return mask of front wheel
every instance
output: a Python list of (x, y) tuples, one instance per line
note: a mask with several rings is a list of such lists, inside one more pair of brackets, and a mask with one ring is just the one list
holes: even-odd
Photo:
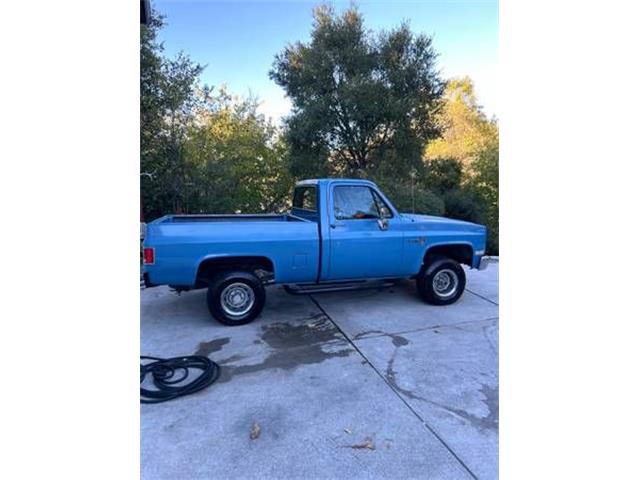
[(257, 276), (247, 271), (230, 271), (222, 274), (215, 278), (208, 288), (207, 297), (207, 305), (212, 316), (225, 325), (235, 326), (249, 323), (261, 313), (265, 303), (265, 292), (263, 284)]
[(466, 284), (466, 278), (464, 270), (458, 262), (446, 257), (439, 257), (431, 260), (421, 271), (416, 280), (418, 292), (425, 302), (435, 305), (449, 305), (457, 301), (464, 291)]

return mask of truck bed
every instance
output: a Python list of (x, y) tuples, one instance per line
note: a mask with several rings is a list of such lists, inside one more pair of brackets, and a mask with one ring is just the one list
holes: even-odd
[(320, 249), (320, 239), (318, 223), (290, 214), (251, 214), (247, 215), (167, 215), (148, 224), (145, 242), (154, 246), (157, 263), (144, 266), (152, 283), (194, 287), (197, 281), (197, 271), (201, 262), (215, 258), (238, 257), (265, 257), (273, 263), (276, 283), (295, 283), (314, 282), (318, 276)]

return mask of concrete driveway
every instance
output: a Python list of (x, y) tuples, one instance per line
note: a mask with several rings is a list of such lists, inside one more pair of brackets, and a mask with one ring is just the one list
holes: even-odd
[[(254, 323), (239, 327), (225, 327), (212, 320), (205, 305), (205, 291), (186, 292), (180, 296), (163, 287), (141, 290), (141, 354), (164, 357), (192, 354), (205, 354), (223, 366), (219, 381), (200, 393), (161, 404), (141, 406), (141, 475), (143, 479), (242, 478), (412, 478), (446, 479), (469, 478), (492, 479), (498, 477), (498, 264), (491, 264), (486, 271), (468, 271), (467, 291), (455, 305), (443, 307), (428, 306), (418, 298), (413, 281), (401, 281), (391, 288), (306, 296), (290, 296), (280, 287), (268, 287), (265, 311)], [(259, 437), (250, 439), (250, 432), (255, 423), (260, 427)]]

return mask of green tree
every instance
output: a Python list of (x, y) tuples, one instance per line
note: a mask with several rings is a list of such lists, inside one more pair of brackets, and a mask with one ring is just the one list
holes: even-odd
[(414, 35), (406, 24), (387, 32), (374, 33), (365, 29), (362, 16), (355, 7), (338, 16), (330, 6), (323, 5), (314, 9), (314, 19), (310, 42), (288, 45), (276, 58), (269, 76), (283, 88), (292, 101), (293, 110), (286, 122), (286, 138), (291, 150), (292, 173), (296, 176), (308, 176), (334, 174), (368, 175), (383, 163), (395, 163), (395, 171), (421, 167), (421, 156), (423, 145), (438, 134), (434, 115), (443, 87), (435, 66), (436, 55), (430, 38), (424, 35)]
[(423, 188), (419, 185), (415, 184), (400, 182), (396, 179), (389, 176), (375, 178), (376, 183), (400, 212), (442, 216), (445, 212), (445, 203), (439, 195), (428, 189)]
[(445, 214), (451, 217), (487, 224), (489, 232), (488, 250), (492, 255), (499, 252), (498, 235), (499, 206), (498, 200), (499, 131), (497, 121), (487, 119), (477, 100), (472, 80), (468, 77), (450, 79), (447, 83), (443, 97), (443, 106), (438, 115), (438, 120), (442, 133), (441, 137), (427, 144), (425, 151), (426, 184), (442, 194), (445, 204)]
[(443, 97), (443, 108), (438, 112), (437, 121), (442, 133), (441, 137), (427, 144), (425, 151), (425, 156), (428, 160), (437, 159), (455, 159), (461, 162), (466, 171), (469, 167), (478, 153), (497, 141), (498, 131), (497, 123), (488, 119), (482, 110), (477, 100), (472, 79), (468, 77), (450, 79), (447, 83)]
[(490, 254), (497, 255), (499, 252), (499, 146), (497, 138), (495, 142), (489, 145), (478, 154), (471, 165), (472, 175), (468, 183), (470, 187), (476, 194), (479, 199), (483, 209), (485, 221), (489, 229), (488, 242), (488, 250)]
[(422, 183), (429, 188), (440, 194), (459, 188), (462, 182), (462, 163), (456, 159), (448, 158), (439, 158), (431, 160), (426, 160)]
[(243, 99), (229, 95), (224, 88), (214, 95), (204, 91), (195, 120), (189, 129), (186, 150), (189, 185), (188, 203), (190, 212), (230, 213), (266, 212), (282, 209), (287, 205), (293, 181), (288, 173), (286, 146), (279, 136), (276, 128), (261, 115), (257, 113), (258, 101), (254, 99)]
[(175, 59), (167, 59), (162, 55), (163, 47), (157, 40), (157, 34), (163, 23), (162, 17), (154, 13), (148, 26), (141, 26), (140, 65), (140, 101), (141, 195), (145, 216), (154, 217), (169, 212), (180, 212), (185, 210), (183, 200), (186, 178), (184, 148), (188, 126), (196, 100), (195, 95), (199, 75), (204, 67), (194, 63), (185, 54), (179, 54)]
[(204, 213), (270, 211), (284, 208), (289, 200), (292, 182), (287, 161), (287, 146), (274, 126), (257, 113), (258, 99), (243, 99), (231, 96), (224, 88), (216, 92), (207, 86), (199, 87), (199, 76), (203, 68), (182, 54), (170, 59), (163, 56), (163, 47), (157, 40), (157, 32), (163, 25), (162, 18), (154, 14), (148, 27), (141, 28), (141, 194), (145, 217), (149, 219), (168, 213)]

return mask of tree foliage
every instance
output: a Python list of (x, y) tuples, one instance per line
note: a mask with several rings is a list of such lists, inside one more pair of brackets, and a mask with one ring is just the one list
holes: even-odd
[(472, 80), (468, 77), (450, 79), (446, 85), (443, 96), (443, 106), (438, 115), (438, 124), (442, 132), (441, 137), (429, 143), (426, 148), (425, 155), (426, 159), (455, 159), (461, 162), (465, 171), (481, 151), (497, 141), (498, 128), (496, 123), (487, 119), (478, 103)]
[(498, 254), (498, 122), (486, 118), (476, 99), (473, 84), (468, 77), (441, 82), (435, 67), (436, 54), (429, 37), (412, 33), (406, 23), (393, 30), (375, 33), (365, 28), (362, 16), (354, 7), (339, 15), (329, 6), (316, 7), (310, 41), (291, 44), (276, 56), (270, 75), (290, 97), (294, 108), (280, 130), (258, 113), (258, 99), (234, 97), (223, 88), (215, 90), (198, 82), (203, 68), (183, 54), (168, 59), (156, 37), (164, 21), (154, 14), (148, 27), (142, 27), (140, 92), (141, 198), (147, 220), (169, 213), (268, 212), (288, 208), (293, 183), (300, 178), (339, 176), (367, 177), (377, 182), (400, 211), (447, 216), (485, 224), (489, 227), (488, 253)]
[(488, 242), (488, 249), (491, 254), (497, 255), (499, 250), (499, 146), (496, 138), (496, 141), (488, 146), (480, 152), (474, 160), (471, 166), (472, 176), (468, 183), (475, 193), (483, 210), (484, 216), (484, 220), (489, 229)]
[(292, 182), (288, 172), (287, 148), (274, 126), (257, 113), (258, 100), (233, 97), (223, 89), (215, 93), (209, 86), (199, 86), (199, 77), (203, 67), (191, 61), (188, 56), (181, 54), (172, 59), (163, 56), (163, 47), (157, 40), (157, 34), (163, 23), (162, 18), (154, 14), (148, 27), (141, 27), (141, 95), (140, 104), (141, 126), (141, 197), (145, 218), (150, 219), (169, 213), (176, 213), (269, 211), (285, 207)]
[(445, 205), (445, 216), (486, 224), (489, 230), (488, 249), (489, 254), (498, 254), (498, 223), (499, 217), (498, 194), (499, 134), (498, 122), (487, 118), (477, 100), (472, 80), (468, 77), (449, 79), (444, 92), (442, 108), (438, 114), (438, 124), (441, 130), (441, 137), (427, 144), (425, 150), (425, 167), (427, 171), (427, 184), (442, 194)]
[(425, 160), (424, 176), (423, 183), (433, 190), (443, 195), (445, 192), (459, 188), (462, 182), (462, 164), (458, 160), (450, 158), (443, 158), (441, 159)]
[(257, 212), (283, 209), (288, 202), (293, 181), (289, 175), (286, 160), (286, 146), (279, 136), (275, 127), (257, 112), (258, 102), (254, 99), (241, 99), (230, 95), (222, 88), (217, 95), (205, 98), (197, 115), (197, 120), (190, 128), (186, 147), (190, 179), (189, 200), (190, 211), (201, 212)]
[(399, 182), (393, 177), (386, 176), (373, 178), (379, 187), (391, 201), (396, 208), (401, 212), (441, 216), (445, 213), (445, 205), (441, 196), (430, 190), (422, 187), (415, 182)]
[(168, 59), (162, 55), (163, 47), (157, 40), (157, 33), (164, 23), (161, 16), (153, 15), (148, 26), (141, 26), (140, 71), (140, 102), (141, 192), (143, 207), (147, 213), (155, 216), (168, 212), (179, 212), (184, 210), (182, 198), (186, 180), (184, 150), (184, 142), (194, 106), (196, 89), (198, 77), (202, 70), (201, 66), (192, 62), (188, 57), (182, 54), (173, 59)]
[(355, 7), (339, 15), (329, 6), (323, 5), (314, 9), (314, 20), (310, 43), (298, 42), (288, 46), (277, 55), (269, 76), (283, 88), (293, 103), (293, 111), (286, 123), (286, 135), (291, 151), (293, 173), (297, 175), (325, 175), (329, 174), (362, 175), (371, 172), (382, 163), (397, 160), (405, 167), (420, 167), (422, 145), (437, 135), (434, 114), (443, 88), (435, 66), (436, 55), (429, 37), (412, 33), (406, 23), (394, 30), (376, 35), (365, 29), (362, 16)]

